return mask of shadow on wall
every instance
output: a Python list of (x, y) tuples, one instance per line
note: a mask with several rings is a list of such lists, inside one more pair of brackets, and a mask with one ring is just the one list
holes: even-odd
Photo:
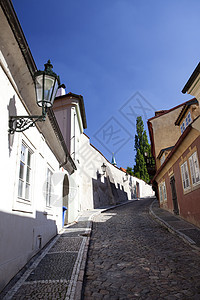
[[(17, 114), (16, 103), (15, 96), (14, 94), (13, 98), (10, 99), (9, 104), (7, 107), (8, 113), (8, 121), (10, 116), (16, 116)], [(12, 148), (14, 141), (14, 134), (9, 134), (8, 132), (8, 141), (9, 157), (11, 154)]]
[(133, 180), (132, 176), (129, 176), (129, 188), (131, 195), (131, 199), (137, 198), (136, 197), (137, 191), (136, 188), (136, 184), (133, 188)]
[(103, 177), (103, 183), (99, 174), (97, 174), (97, 179), (92, 179), (93, 195), (93, 200), (94, 208), (106, 207), (107, 206), (113, 205), (124, 202), (128, 200), (128, 196), (123, 187), (123, 185), (121, 188), (119, 182), (116, 187), (115, 183), (111, 182), (109, 176)]
[(6, 285), (17, 273), (40, 249), (44, 247), (46, 243), (50, 241), (57, 233), (57, 228), (56, 224), (54, 220), (46, 219), (49, 217), (43, 213), (37, 211), (34, 219), (30, 214), (26, 217), (8, 213), (0, 212), (1, 243), (0, 244), (0, 292)]

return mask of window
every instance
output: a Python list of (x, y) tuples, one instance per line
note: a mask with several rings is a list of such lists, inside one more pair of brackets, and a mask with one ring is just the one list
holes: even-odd
[(163, 153), (163, 154), (160, 161), (161, 161), (161, 165), (164, 163), (165, 159), (165, 153)]
[(195, 152), (189, 157), (189, 161), (190, 169), (191, 173), (192, 185), (198, 185), (196, 184), (200, 183), (200, 176), (199, 165), (197, 156), (197, 152)]
[(187, 161), (185, 161), (181, 166), (182, 181), (183, 185), (183, 189), (186, 190), (189, 188), (190, 188), (190, 184), (189, 175)]
[(191, 113), (189, 112), (187, 116), (188, 120), (189, 125), (192, 121), (191, 117)]
[(180, 128), (181, 130), (181, 135), (183, 132), (183, 126), (181, 124)]
[(18, 197), (27, 200), (25, 201), (30, 201), (31, 180), (31, 169), (32, 153), (30, 149), (24, 144), (22, 142), (21, 148), (20, 165), (19, 172), (18, 191)]
[(160, 184), (159, 188), (160, 202), (163, 202), (163, 197), (162, 188), (162, 184)]
[(166, 181), (162, 182), (159, 186), (159, 192), (160, 198), (160, 202), (167, 201), (167, 194), (165, 182)]
[(186, 126), (186, 128), (189, 124), (188, 115), (185, 120)]
[(46, 206), (50, 207), (51, 205), (51, 201), (52, 185), (52, 175), (53, 175), (52, 171), (48, 168), (47, 167), (47, 171), (46, 186)]
[(187, 127), (192, 121), (191, 117), (191, 113), (189, 111), (185, 119), (181, 125), (180, 124), (181, 134), (182, 134)]
[(167, 195), (165, 182), (163, 182), (163, 191), (164, 201), (167, 201)]

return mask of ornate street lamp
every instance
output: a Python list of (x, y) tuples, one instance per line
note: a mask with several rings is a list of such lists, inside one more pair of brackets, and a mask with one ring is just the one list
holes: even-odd
[(42, 115), (38, 116), (37, 115), (29, 116), (10, 116), (9, 123), (9, 131), (12, 135), (15, 132), (23, 132), (29, 128), (35, 126), (36, 121), (45, 121), (48, 108), (52, 106), (57, 92), (58, 88), (62, 87), (65, 88), (64, 84), (60, 85), (60, 80), (58, 75), (52, 71), (53, 66), (49, 59), (45, 66), (45, 70), (43, 71), (37, 70), (34, 75), (34, 79), (36, 95), (36, 101), (38, 106), (42, 107)]
[(107, 166), (103, 163), (101, 167), (103, 174), (104, 176), (106, 172), (106, 168)]

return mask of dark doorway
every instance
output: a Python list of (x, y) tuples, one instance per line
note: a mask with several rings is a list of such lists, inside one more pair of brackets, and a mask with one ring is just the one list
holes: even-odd
[(69, 180), (67, 175), (65, 175), (63, 182), (63, 226), (68, 224), (68, 219), (69, 205), (68, 201), (69, 189)]
[(172, 195), (173, 205), (174, 210), (173, 208), (174, 215), (175, 214), (179, 215), (179, 211), (177, 198), (176, 187), (175, 183), (175, 179), (174, 174), (170, 179), (170, 183)]
[(139, 198), (140, 196), (140, 191), (139, 182), (136, 182), (136, 197)]

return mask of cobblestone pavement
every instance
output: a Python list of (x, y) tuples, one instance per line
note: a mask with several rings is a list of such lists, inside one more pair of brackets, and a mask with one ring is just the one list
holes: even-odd
[(33, 299), (47, 299), (51, 300), (58, 299), (69, 300), (74, 299), (75, 291), (76, 286), (81, 267), (81, 263), (85, 247), (87, 242), (91, 224), (87, 217), (87, 221), (83, 220), (80, 218), (78, 223), (76, 223), (68, 228), (63, 229), (62, 235), (60, 234), (46, 247), (42, 250), (40, 255), (33, 259), (33, 263), (29, 263), (24, 272), (22, 270), (21, 274), (17, 274), (18, 279), (12, 286), (8, 286), (2, 294), (0, 294), (0, 299), (7, 300), (14, 299), (12, 300)]
[(177, 236), (172, 234), (162, 226), (153, 220), (148, 214), (149, 206), (152, 200), (147, 199), (130, 203), (127, 205), (108, 211), (96, 216), (94, 220), (85, 278), (83, 296), (82, 298), (86, 300), (95, 299), (143, 299), (148, 300), (165, 299), (167, 300), (186, 299), (200, 300), (200, 256), (199, 251), (195, 250), (185, 243)]

